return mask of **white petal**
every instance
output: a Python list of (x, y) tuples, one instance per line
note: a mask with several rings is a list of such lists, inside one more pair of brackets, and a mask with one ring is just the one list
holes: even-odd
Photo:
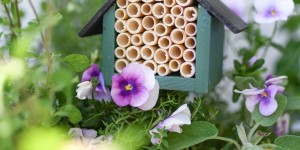
[(264, 93), (264, 89), (250, 88), (252, 89), (246, 89), (242, 91), (234, 90), (234, 92), (243, 94), (244, 95), (257, 95), (262, 93), (263, 91)]
[(157, 80), (155, 80), (155, 84), (154, 88), (150, 91), (150, 94), (148, 99), (146, 103), (138, 107), (140, 109), (146, 111), (152, 109), (156, 104), (158, 99), (159, 93), (159, 84)]
[(247, 108), (249, 112), (253, 112), (254, 109), (256, 105), (259, 101), (259, 97), (257, 96), (247, 96), (246, 101), (246, 108)]
[(189, 116), (185, 114), (177, 114), (177, 115), (170, 117), (163, 121), (161, 125), (167, 129), (169, 130), (173, 125), (183, 125), (187, 124), (187, 125), (191, 124), (191, 120), (190, 116)]
[(289, 77), (285, 76), (281, 76), (273, 78), (272, 78), (266, 81), (266, 84), (270, 83), (275, 84), (281, 83), (283, 80), (283, 79), (287, 79)]
[(183, 133), (182, 132), (182, 130), (179, 125), (174, 125), (168, 130), (171, 132)]
[(143, 65), (143, 69), (145, 76), (145, 83), (144, 81), (143, 86), (149, 90), (150, 91), (153, 89), (156, 83), (155, 74), (153, 70), (147, 66), (143, 64), (140, 65)]
[(270, 6), (274, 5), (274, 0), (255, 0), (254, 2), (254, 6), (258, 13), (261, 13), (266, 11)]
[(74, 138), (83, 138), (82, 130), (79, 128), (71, 128), (68, 133), (68, 135), (72, 136)]
[(272, 23), (279, 20), (284, 20), (282, 19), (278, 16), (267, 17), (263, 14), (256, 14), (254, 18), (255, 22), (259, 23), (260, 24), (265, 24)]
[(171, 116), (173, 116), (179, 113), (185, 113), (190, 116), (191, 114), (189, 108), (188, 109), (187, 104), (185, 104), (181, 105), (174, 113), (173, 112)]
[(282, 13), (287, 17), (292, 14), (292, 13), (294, 10), (295, 5), (293, 1), (294, 0), (279, 0), (276, 2), (276, 6), (280, 12), (281, 13)]

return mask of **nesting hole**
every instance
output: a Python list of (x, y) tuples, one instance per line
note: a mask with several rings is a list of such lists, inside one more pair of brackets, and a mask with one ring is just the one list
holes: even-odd
[(129, 5), (127, 8), (128, 14), (132, 16), (137, 15), (139, 10), (138, 11), (138, 7), (135, 5), (133, 4), (135, 3), (130, 3), (133, 5)]

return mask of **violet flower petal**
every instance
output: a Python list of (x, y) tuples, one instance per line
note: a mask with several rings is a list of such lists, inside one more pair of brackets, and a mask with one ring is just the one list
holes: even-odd
[(247, 109), (248, 109), (249, 112), (253, 112), (254, 109), (257, 103), (259, 103), (260, 99), (261, 98), (256, 95), (256, 96), (251, 95), (253, 96), (247, 96), (246, 99), (246, 104), (245, 104)]
[(147, 101), (147, 102), (140, 106), (138, 108), (145, 111), (152, 109), (156, 104), (158, 99), (159, 93), (159, 87), (160, 89), (159, 84), (157, 80), (155, 81), (156, 83), (153, 89), (150, 91), (148, 100)]
[(96, 64), (92, 64), (94, 65), (90, 65), (92, 66), (83, 72), (81, 83), (82, 82), (87, 81), (89, 81), (94, 77), (98, 77), (98, 76), (100, 72), (100, 71), (97, 65)]
[(120, 93), (123, 91), (118, 88), (112, 88), (111, 93), (111, 95), (113, 100), (117, 105), (123, 107), (121, 106), (126, 106), (130, 104), (131, 99), (131, 95), (125, 96)]
[(260, 113), (264, 116), (269, 116), (275, 112), (278, 106), (278, 105), (277, 101), (273, 98), (263, 97), (265, 98), (262, 98), (259, 105), (259, 109)]
[(277, 93), (278, 89), (277, 85), (272, 85), (266, 88), (266, 92), (269, 98), (274, 98)]
[(149, 97), (149, 92), (145, 87), (141, 86), (139, 87), (135, 87), (138, 88), (137, 91), (133, 91), (131, 92), (136, 92), (132, 94), (131, 97), (130, 105), (134, 107), (138, 107), (146, 103)]

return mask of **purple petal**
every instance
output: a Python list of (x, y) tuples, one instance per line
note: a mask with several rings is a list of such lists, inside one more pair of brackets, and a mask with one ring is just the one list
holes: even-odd
[(107, 93), (105, 94), (109, 93), (106, 89), (104, 81), (103, 73), (101, 72), (100, 72), (98, 77), (99, 83), (97, 86), (98, 88), (99, 84), (104, 92), (105, 93)]
[(278, 84), (282, 82), (283, 82), (284, 79), (287, 79), (287, 76), (281, 76), (277, 77), (273, 78), (274, 77), (267, 79), (266, 84), (269, 85), (267, 84), (271, 85), (274, 84)]
[(258, 95), (264, 92), (264, 89), (250, 88), (252, 89), (246, 89), (242, 91), (235, 90), (236, 93), (240, 93), (247, 96), (252, 95)]
[(134, 107), (138, 107), (146, 103), (149, 97), (149, 92), (145, 87), (141, 86), (135, 88), (138, 88), (134, 91), (132, 91), (130, 105)]
[(85, 81), (89, 81), (94, 77), (98, 77), (100, 72), (100, 71), (97, 65), (95, 64), (93, 64), (92, 66), (85, 71), (83, 73), (81, 82)]
[(133, 78), (137, 81), (134, 81), (139, 84), (143, 84), (144, 83), (146, 79), (145, 80), (145, 76), (142, 66), (143, 68), (143, 65), (135, 63), (131, 63), (133, 64), (130, 64), (124, 68), (121, 74), (122, 77), (127, 80), (129, 78)]
[(266, 90), (266, 92), (269, 98), (274, 98), (277, 93), (278, 89), (277, 85), (270, 85), (272, 86), (268, 86)]
[(154, 87), (150, 92), (149, 97), (146, 103), (140, 106), (139, 105), (139, 109), (144, 110), (146, 111), (151, 109), (155, 106), (158, 99), (159, 93), (159, 84), (157, 80), (156, 79), (156, 83)]
[(275, 112), (278, 106), (278, 105), (276, 100), (272, 98), (271, 98), (266, 97), (262, 98), (259, 105), (259, 109), (260, 113), (264, 116), (269, 116)]
[(106, 92), (105, 92), (100, 88), (97, 86), (95, 91), (95, 95), (94, 96), (95, 100), (101, 101), (103, 100), (109, 102), (111, 99), (110, 91), (109, 88), (105, 87), (105, 91), (108, 91)]
[(247, 108), (249, 112), (253, 112), (254, 109), (257, 103), (259, 102), (260, 98), (259, 96), (247, 96), (246, 99), (246, 108)]
[(123, 95), (121, 92), (123, 91), (117, 88), (112, 88), (111, 93), (112, 98), (113, 100), (117, 105), (123, 107), (121, 106), (126, 106), (130, 104), (131, 96), (132, 95)]

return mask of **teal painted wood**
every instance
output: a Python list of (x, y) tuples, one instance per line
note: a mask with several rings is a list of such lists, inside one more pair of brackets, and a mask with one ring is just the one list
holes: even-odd
[(103, 58), (102, 67), (105, 83), (107, 85), (111, 85), (112, 81), (112, 76), (114, 73), (114, 63), (115, 61), (114, 50), (116, 46), (116, 40), (115, 42), (116, 37), (116, 33), (114, 28), (115, 20), (115, 15), (116, 4), (115, 4), (108, 10), (104, 16), (103, 20), (103, 44), (102, 42)]
[(195, 80), (197, 79), (191, 78), (176, 77), (172, 76), (163, 77), (161, 76), (156, 76), (157, 81), (158, 80), (160, 87), (160, 89), (172, 90), (187, 91), (194, 91), (195, 84)]

